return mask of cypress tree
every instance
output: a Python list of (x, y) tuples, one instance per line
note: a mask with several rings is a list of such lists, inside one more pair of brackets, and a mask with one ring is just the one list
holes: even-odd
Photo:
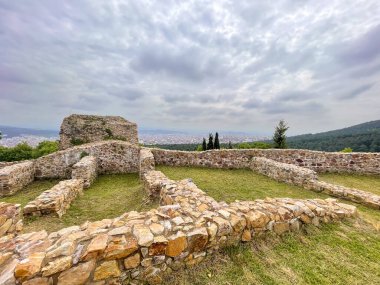
[(206, 151), (207, 149), (206, 139), (204, 138), (203, 137), (202, 147), (202, 151)]
[(207, 150), (215, 149), (214, 148), (213, 136), (211, 132), (209, 135), (209, 140), (207, 146)]
[(229, 141), (228, 145), (228, 149), (233, 149), (233, 147), (231, 141)]
[(286, 137), (285, 133), (289, 128), (284, 121), (285, 120), (280, 120), (280, 121), (276, 127), (275, 130), (273, 137), (274, 144), (274, 148), (278, 148), (283, 149), (287, 148)]
[(214, 145), (214, 149), (220, 149), (219, 136), (217, 131), (215, 135)]

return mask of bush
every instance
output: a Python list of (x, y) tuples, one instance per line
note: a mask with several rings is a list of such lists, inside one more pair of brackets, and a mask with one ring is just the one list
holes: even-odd
[(271, 144), (262, 142), (242, 142), (244, 143), (239, 143), (237, 146), (238, 149), (269, 149), (273, 146)]
[(14, 147), (0, 147), (0, 161), (9, 161), (7, 162), (14, 161), (25, 160), (37, 158), (41, 156), (49, 154), (58, 150), (58, 142), (48, 141), (43, 141), (35, 148), (31, 147), (25, 142), (21, 143)]
[(349, 153), (353, 152), (352, 148), (348, 147), (347, 147), (342, 150), (340, 151), (344, 153)]

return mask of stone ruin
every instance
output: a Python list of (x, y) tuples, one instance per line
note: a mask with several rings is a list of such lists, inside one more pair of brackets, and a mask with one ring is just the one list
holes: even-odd
[(138, 144), (138, 137), (137, 124), (130, 122), (119, 116), (106, 116), (84, 115), (74, 114), (64, 118), (60, 130), (60, 148), (61, 150), (69, 148), (76, 145), (93, 142), (116, 139), (125, 141), (134, 144)]
[[(188, 267), (200, 262), (223, 246), (252, 241), (255, 237), (271, 234), (281, 235), (290, 231), (297, 231), (305, 225), (333, 222), (357, 216), (357, 207), (341, 203), (334, 199), (310, 199), (270, 198), (251, 201), (238, 201), (231, 203), (219, 202), (208, 196), (189, 179), (174, 181), (155, 169), (155, 164), (198, 166), (220, 168), (249, 168), (279, 181), (304, 187), (306, 191), (324, 192), (332, 196), (352, 201), (380, 210), (380, 196), (356, 189), (352, 189), (319, 181), (317, 172), (350, 172), (380, 174), (380, 153), (329, 153), (299, 150), (217, 150), (202, 152), (185, 152), (143, 148), (135, 144), (123, 141), (107, 140), (69, 148), (34, 160), (0, 167), (0, 195), (10, 195), (22, 190), (34, 178), (59, 178), (63, 180), (51, 189), (44, 192), (22, 209), (18, 204), (0, 203), (0, 284), (46, 285), (57, 284), (139, 284), (145, 282), (152, 284), (161, 284), (165, 275), (170, 274), (182, 267)], [(45, 231), (21, 234), (23, 216), (64, 215), (71, 202), (95, 180), (97, 175), (105, 173), (139, 173), (146, 192), (153, 199), (159, 199), (161, 206), (146, 212), (129, 212), (117, 217), (70, 227), (49, 234)]]

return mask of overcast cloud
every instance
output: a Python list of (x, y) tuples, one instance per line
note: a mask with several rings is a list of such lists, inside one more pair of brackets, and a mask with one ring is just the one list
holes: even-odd
[(313, 1), (173, 1), (102, 1), (0, 0), (0, 124), (18, 126), (57, 129), (63, 117), (73, 113), (119, 115), (138, 123), (140, 127), (185, 130), (228, 130), (271, 133), (278, 120), (284, 119), (289, 123), (291, 134), (329, 130), (380, 118), (380, 2), (376, 0), (350, 1), (339, 0)]

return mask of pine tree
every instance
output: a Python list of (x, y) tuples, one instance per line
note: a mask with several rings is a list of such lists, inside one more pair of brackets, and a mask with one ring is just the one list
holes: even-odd
[(287, 148), (286, 137), (285, 133), (289, 128), (284, 121), (285, 120), (280, 120), (280, 121), (276, 127), (275, 130), (273, 138), (274, 144), (274, 148), (278, 148), (283, 149)]
[(233, 149), (233, 147), (231, 141), (229, 141), (228, 145), (228, 149)]
[(206, 139), (204, 138), (203, 137), (202, 147), (202, 151), (206, 151), (207, 149)]
[(219, 136), (217, 131), (215, 135), (214, 145), (214, 149), (220, 149)]
[(209, 140), (207, 146), (207, 150), (215, 149), (214, 148), (213, 136), (211, 132), (209, 135)]

